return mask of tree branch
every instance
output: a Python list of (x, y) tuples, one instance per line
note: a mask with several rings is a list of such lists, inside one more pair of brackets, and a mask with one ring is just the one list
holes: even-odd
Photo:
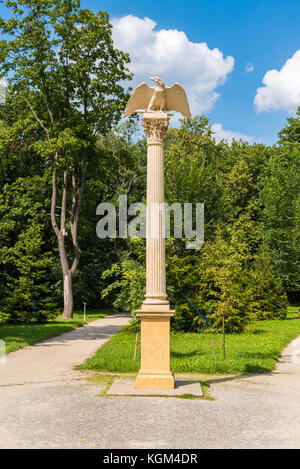
[(86, 147), (83, 151), (83, 158), (82, 169), (81, 184), (80, 191), (77, 204), (74, 218), (71, 224), (71, 231), (72, 237), (75, 256), (71, 269), (72, 276), (74, 274), (79, 264), (80, 257), (81, 251), (78, 244), (77, 235), (78, 225), (82, 202), (86, 179), (86, 175), (87, 153)]
[[(57, 225), (56, 221), (56, 217), (55, 213), (57, 196), (56, 177), (56, 168), (53, 169), (52, 180), (52, 187), (51, 208), (51, 221), (53, 229), (58, 239), (60, 236), (60, 232)], [(58, 157), (58, 156), (57, 152), (54, 156), (54, 163), (55, 163)]]
[(27, 104), (36, 120), (46, 133), (49, 140), (49, 132), (47, 128), (46, 128), (42, 122), (38, 117), (32, 106), (28, 100), (24, 95), (23, 98)]
[(66, 219), (66, 213), (67, 193), (67, 172), (65, 169), (63, 176), (63, 189), (62, 198), (61, 217), (61, 226), (60, 231), (63, 235), (63, 230), (65, 229)]

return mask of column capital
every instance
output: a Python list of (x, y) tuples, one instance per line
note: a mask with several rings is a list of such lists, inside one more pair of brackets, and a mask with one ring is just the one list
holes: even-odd
[(167, 131), (170, 118), (167, 113), (160, 111), (153, 111), (151, 112), (147, 112), (143, 114), (142, 122), (143, 128), (147, 138), (147, 145), (159, 144), (163, 146), (163, 139), (166, 132)]

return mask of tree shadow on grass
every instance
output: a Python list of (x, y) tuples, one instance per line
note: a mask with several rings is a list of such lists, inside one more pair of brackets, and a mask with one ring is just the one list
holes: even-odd
[[(245, 362), (243, 366), (243, 372), (247, 374), (251, 374), (256, 373), (261, 374), (270, 372), (270, 362), (265, 364), (260, 362), (267, 360), (274, 360), (274, 364), (278, 359), (278, 354), (273, 352), (269, 352), (263, 353), (265, 352), (254, 351), (256, 352), (242, 352), (238, 355), (240, 359)], [(258, 360), (260, 363), (257, 363)]]
[(238, 353), (238, 357), (243, 360), (246, 359), (257, 359), (261, 360), (268, 359), (272, 359), (277, 360), (278, 358), (278, 354), (274, 352), (270, 352), (250, 351), (242, 351)]
[(244, 372), (248, 375), (258, 373), (258, 374), (269, 373), (270, 371), (269, 367), (257, 364), (247, 363), (244, 366)]
[[(228, 353), (227, 360), (236, 360), (236, 362), (241, 361), (239, 368), (240, 370), (240, 374), (236, 376), (232, 377), (220, 378), (219, 382), (236, 379), (238, 377), (247, 376), (255, 374), (261, 375), (262, 374), (270, 373), (270, 362), (264, 364), (263, 362), (267, 360), (274, 360), (274, 364), (278, 359), (278, 354), (270, 352), (265, 353), (257, 351), (253, 352), (248, 352), (241, 352), (236, 356), (231, 356)], [(210, 361), (212, 357), (208, 357), (207, 351), (199, 351), (199, 349), (195, 349), (188, 352), (183, 352), (171, 351), (171, 358), (175, 359), (179, 359), (200, 358), (207, 357)], [(216, 365), (216, 372), (230, 373), (230, 365), (228, 365), (228, 371), (226, 370), (226, 362), (222, 362), (222, 367), (217, 367), (221, 360), (217, 360)], [(223, 365), (225, 365), (225, 367), (223, 370)], [(216, 382), (215, 380), (212, 382)]]
[[(247, 332), (248, 334), (255, 335), (265, 335), (268, 331), (269, 333), (270, 329), (263, 328), (256, 328), (258, 329), (248, 330)], [(261, 325), (259, 326), (261, 327)]]

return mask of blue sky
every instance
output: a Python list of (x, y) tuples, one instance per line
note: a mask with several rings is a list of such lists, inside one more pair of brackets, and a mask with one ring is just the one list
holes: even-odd
[[(171, 0), (128, 1), (116, 0), (105, 0), (101, 1), (83, 0), (81, 6), (96, 10), (106, 10), (112, 18), (132, 15), (142, 19), (147, 17), (156, 22), (155, 31), (163, 29), (183, 31), (190, 42), (199, 43), (206, 42), (209, 49), (218, 48), (225, 57), (230, 56), (234, 58), (234, 69), (227, 75), (225, 83), (214, 88), (219, 95), (211, 109), (205, 112), (212, 124), (220, 124), (223, 129), (248, 135), (269, 145), (277, 140), (277, 133), (285, 124), (286, 118), (293, 114), (296, 104), (290, 108), (288, 103), (283, 102), (280, 109), (271, 109), (258, 112), (254, 102), (257, 88), (264, 86), (262, 80), (268, 71), (274, 69), (280, 71), (288, 59), (292, 58), (296, 51), (300, 49), (300, 0)], [(253, 63), (254, 71), (245, 73), (246, 63)], [(299, 87), (296, 101), (300, 96), (300, 68), (297, 66)], [(273, 98), (276, 102), (276, 85)], [(148, 78), (146, 69), (144, 79)], [(175, 73), (173, 80), (178, 81)], [(201, 74), (201, 66), (198, 73)]]
[[(104, 10), (109, 13), (114, 25), (114, 37), (117, 46), (130, 52), (134, 74), (133, 87), (142, 81), (148, 81), (149, 76), (160, 75), (169, 85), (178, 80), (185, 88), (190, 99), (193, 113), (203, 113), (208, 116), (219, 135), (230, 139), (234, 132), (268, 144), (276, 142), (278, 132), (285, 124), (286, 118), (293, 115), (300, 102), (300, 0), (189, 0), (150, 0), (146, 2), (134, 0), (105, 0), (101, 1), (83, 0), (81, 6), (95, 11)], [(246, 72), (247, 63), (252, 71)], [(262, 83), (267, 72), (266, 84)], [(264, 88), (258, 94), (257, 88)], [(4, 7), (0, 6), (0, 15)]]

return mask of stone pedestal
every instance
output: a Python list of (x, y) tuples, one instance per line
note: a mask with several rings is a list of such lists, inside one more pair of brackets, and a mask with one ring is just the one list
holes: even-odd
[(136, 380), (136, 389), (174, 389), (174, 376), (170, 369), (170, 317), (175, 313), (172, 311), (164, 313), (157, 311), (154, 313), (148, 313), (140, 312), (141, 322), (141, 367)]
[(146, 226), (147, 231), (146, 248), (146, 295), (141, 309), (136, 312), (141, 319), (141, 367), (136, 382), (136, 389), (174, 389), (174, 377), (170, 369), (170, 318), (174, 315), (174, 311), (170, 310), (166, 292), (165, 258), (164, 215), (164, 171), (163, 148), (163, 137), (168, 127), (169, 117), (167, 113), (160, 111), (144, 113), (142, 123), (147, 139), (147, 203)]

